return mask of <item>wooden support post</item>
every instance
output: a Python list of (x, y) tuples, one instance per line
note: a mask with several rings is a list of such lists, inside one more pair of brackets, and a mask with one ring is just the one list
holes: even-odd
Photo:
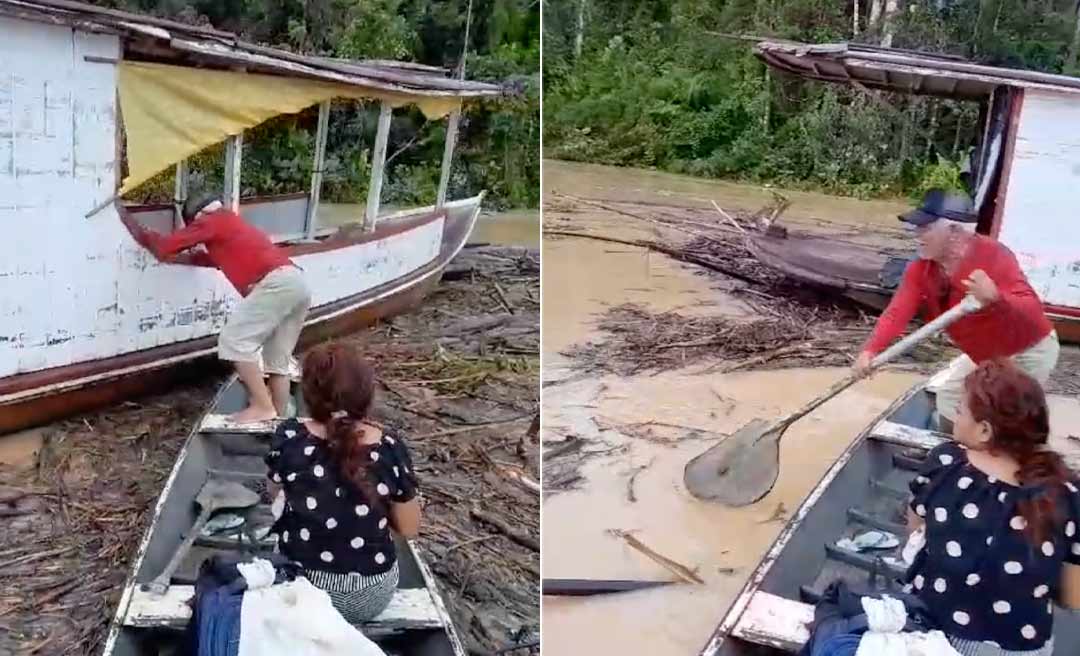
[(184, 204), (188, 198), (189, 184), (189, 167), (185, 158), (176, 164), (175, 173), (174, 200), (174, 229), (181, 229), (184, 225), (182, 214)]
[(305, 239), (310, 240), (314, 239), (317, 226), (317, 215), (321, 192), (330, 107), (330, 101), (326, 100), (319, 105), (319, 114), (317, 126), (310, 194), (305, 222)]
[(439, 184), (437, 194), (436, 209), (441, 209), (445, 205), (453, 159), (453, 153), (455, 148), (459, 122), (460, 118), (460, 109), (456, 109), (449, 115)]
[(381, 105), (375, 144), (372, 155), (371, 174), (364, 225), (365, 231), (373, 231), (376, 226), (380, 203), (382, 182), (383, 182), (385, 163), (392, 109), (387, 102), (383, 101)]
[(223, 205), (237, 213), (239, 209), (242, 157), (243, 133), (229, 137), (226, 142), (226, 154)]

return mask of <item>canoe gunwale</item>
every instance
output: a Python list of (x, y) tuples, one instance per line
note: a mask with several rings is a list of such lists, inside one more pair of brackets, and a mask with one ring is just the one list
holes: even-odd
[(805, 519), (831, 484), (857, 452), (871, 436), (876, 427), (904, 404), (924, 390), (925, 382), (919, 382), (899, 397), (869, 423), (833, 463), (803, 501), (792, 518), (781, 531), (744, 585), (705, 645), (699, 652), (699, 656), (719, 656), (726, 640), (739, 638), (732, 633), (738, 625), (750, 602), (794, 535), (801, 527)]
[(178, 455), (155, 504), (153, 514), (141, 540), (114, 615), (102, 652), (103, 656), (109, 656), (114, 652), (116, 642), (123, 627), (123, 620), (127, 613), (137, 581), (137, 573), (149, 547), (154, 528), (163, 511), (170, 492), (179, 475), (191, 445), (198, 437), (203, 418), (217, 407), (229, 388), (239, 379), (234, 373), (220, 387), (190, 431)]

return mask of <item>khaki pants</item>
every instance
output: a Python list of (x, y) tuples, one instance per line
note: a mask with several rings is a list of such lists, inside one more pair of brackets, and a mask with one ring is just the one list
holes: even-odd
[[(976, 369), (976, 364), (964, 353), (951, 361), (944, 371), (934, 376), (927, 385), (927, 390), (936, 394), (936, 406), (939, 414), (950, 421), (955, 421), (963, 392), (963, 383), (968, 374)], [(1009, 358), (1019, 368), (1034, 378), (1041, 384), (1045, 384), (1057, 362), (1060, 348), (1056, 332), (1052, 331), (1049, 335), (1028, 349)]]
[(260, 350), (264, 369), (267, 374), (286, 375), (290, 373), (291, 356), (295, 348), (311, 302), (311, 295), (300, 270), (294, 266), (282, 266), (270, 272), (254, 286), (248, 296), (242, 300), (228, 319), (219, 337), (218, 346), (219, 358), (232, 362), (259, 362)]

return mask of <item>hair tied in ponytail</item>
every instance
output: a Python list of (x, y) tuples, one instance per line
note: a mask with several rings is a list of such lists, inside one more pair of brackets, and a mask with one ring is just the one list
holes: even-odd
[(341, 419), (346, 418), (350, 415), (347, 411), (343, 410), (338, 410), (331, 412), (330, 417), (333, 419)]

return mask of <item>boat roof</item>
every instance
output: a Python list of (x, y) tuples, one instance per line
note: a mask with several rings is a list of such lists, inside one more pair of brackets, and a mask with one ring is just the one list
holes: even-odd
[(70, 0), (0, 0), (0, 16), (73, 27), (83, 31), (118, 35), (125, 40), (125, 54), (132, 59), (185, 66), (233, 70), (321, 80), (363, 88), (418, 97), (434, 96), (468, 98), (499, 96), (509, 91), (497, 84), (453, 79), (445, 69), (413, 63), (378, 60), (350, 60), (299, 54), (276, 48), (245, 42), (236, 34), (206, 26), (190, 25), (166, 19), (99, 7)]
[(1080, 78), (1042, 72), (983, 65), (956, 56), (848, 43), (811, 44), (778, 40), (764, 40), (756, 45), (755, 52), (766, 64), (779, 70), (811, 79), (903, 93), (929, 95), (971, 100), (984, 100), (999, 86), (1026, 88), (1080, 95)]

